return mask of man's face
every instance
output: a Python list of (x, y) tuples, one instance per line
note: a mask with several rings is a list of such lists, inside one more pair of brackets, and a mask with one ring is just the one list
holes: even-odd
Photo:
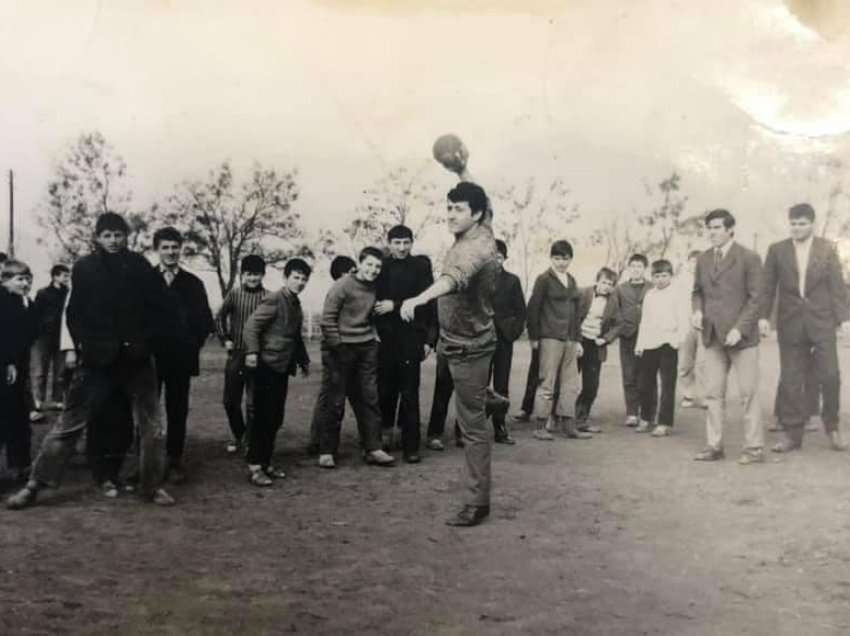
[(394, 238), (389, 241), (389, 249), (392, 257), (399, 260), (407, 258), (411, 251), (413, 243), (412, 239), (408, 238)]
[(713, 219), (706, 225), (710, 241), (713, 247), (721, 247), (727, 243), (733, 237), (733, 228), (726, 228), (722, 219)]
[(11, 293), (22, 297), (27, 295), (31, 287), (31, 278), (25, 274), (17, 274), (3, 282), (3, 286)]
[(302, 272), (295, 270), (290, 273), (284, 280), (286, 287), (292, 292), (297, 295), (302, 292), (309, 280), (309, 276)]
[(571, 257), (560, 255), (552, 255), (550, 258), (551, 263), (551, 267), (558, 273), (563, 274), (567, 272), (572, 261)]
[(361, 260), (357, 268), (356, 277), (363, 282), (374, 282), (380, 273), (382, 266), (382, 261), (376, 257), (371, 255), (368, 255)]
[(473, 213), (467, 201), (460, 201), (456, 202), (448, 201), (447, 206), (447, 224), (450, 231), (456, 235), (461, 235), (477, 224), (483, 212), (479, 212)]
[(241, 276), (242, 284), (247, 288), (251, 289), (255, 289), (259, 287), (261, 283), (263, 278), (263, 274), (255, 272), (243, 272)]
[(126, 247), (127, 237), (126, 233), (120, 230), (115, 230), (107, 229), (100, 232), (96, 237), (95, 241), (100, 248), (109, 254), (113, 254), (117, 253)]
[(642, 261), (634, 260), (628, 264), (628, 268), (629, 279), (633, 281), (644, 280), (645, 276), (645, 270), (646, 268)]
[(54, 284), (65, 287), (69, 287), (71, 276), (69, 272), (61, 272), (53, 277)]
[(596, 293), (601, 296), (608, 296), (612, 291), (615, 285), (614, 281), (608, 278), (603, 277), (598, 280), (596, 284)]
[(505, 260), (506, 262), (506, 257), (499, 251), (497, 251), (496, 254), (495, 259), (501, 268), (502, 267), (503, 267)]
[(182, 248), (181, 243), (171, 240), (163, 240), (159, 242), (157, 249), (157, 253), (161, 264), (168, 268), (176, 267), (179, 263)]
[(803, 241), (808, 239), (813, 234), (814, 224), (810, 219), (803, 217), (799, 217), (797, 218), (789, 219), (789, 222), (791, 238), (796, 241)]
[(657, 272), (652, 274), (652, 279), (654, 284), (657, 289), (663, 289), (669, 286), (671, 282), (673, 276), (668, 272)]

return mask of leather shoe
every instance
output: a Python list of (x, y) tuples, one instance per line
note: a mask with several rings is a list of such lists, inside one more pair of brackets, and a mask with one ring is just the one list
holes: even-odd
[(421, 463), (421, 458), (418, 454), (410, 454), (404, 455), (404, 462), (411, 464)]
[(510, 399), (488, 388), (486, 393), (485, 404), (485, 413), (487, 417), (490, 417), (496, 415), (503, 417), (505, 416), (510, 406)]
[(695, 461), (717, 461), (725, 458), (724, 450), (711, 447), (707, 447), (698, 453), (694, 458)]
[(6, 502), (6, 508), (10, 510), (22, 510), (35, 504), (37, 496), (37, 489), (27, 486), (8, 498)]
[(516, 441), (507, 433), (503, 433), (505, 434), (496, 435), (494, 439), (495, 443), (509, 445), (515, 445)]
[(489, 506), (478, 506), (466, 505), (453, 517), (446, 521), (446, 525), (457, 527), (470, 527), (480, 524), (489, 514), (490, 510)]
[(847, 444), (843, 440), (840, 431), (834, 430), (829, 433), (830, 444), (832, 449), (838, 451), (843, 451), (847, 450)]

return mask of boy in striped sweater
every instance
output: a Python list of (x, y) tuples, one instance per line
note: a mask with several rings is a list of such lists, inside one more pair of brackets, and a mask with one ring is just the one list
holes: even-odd
[[(227, 446), (227, 453), (234, 454), (241, 450), (246, 430), (246, 423), (250, 427), (253, 417), (253, 400), (251, 388), (246, 386), (248, 378), (244, 371), (245, 345), (243, 338), (243, 332), (248, 319), (269, 292), (262, 285), (266, 264), (261, 256), (252, 254), (243, 258), (240, 264), (240, 284), (234, 287), (228, 292), (216, 317), (216, 330), (219, 338), (227, 351), (223, 397), (223, 403), (232, 433), (232, 440)], [(245, 413), (243, 416), (242, 405), (243, 393), (245, 397)]]

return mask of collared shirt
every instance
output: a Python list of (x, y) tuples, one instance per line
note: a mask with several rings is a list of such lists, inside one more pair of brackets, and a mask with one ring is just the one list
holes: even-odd
[(166, 284), (170, 287), (180, 270), (179, 264), (172, 268), (167, 267), (163, 264), (159, 264), (159, 270), (162, 274), (165, 280)]
[(552, 272), (565, 288), (569, 288), (569, 276), (567, 272), (562, 272), (564, 273), (559, 272), (553, 268), (550, 268)]
[[(715, 260), (715, 263), (719, 265), (722, 260), (725, 259), (731, 247), (734, 242), (734, 239), (731, 239), (723, 245), (719, 247), (712, 248), (712, 254)], [(719, 259), (718, 256), (718, 251), (719, 253)]]
[(496, 247), (492, 229), (486, 224), (477, 224), (462, 235), (458, 236), (445, 257), (441, 274), (453, 280), (454, 292), (438, 299), (441, 352), (448, 354), (446, 347), (453, 350), (457, 347), (469, 350), (487, 351), (495, 348), (497, 340), (493, 317), (492, 299), (500, 266), (496, 260)]
[(805, 283), (811, 248), (813, 241), (813, 235), (809, 235), (808, 238), (802, 241), (792, 241), (794, 246), (798, 270), (799, 280), (799, 294), (803, 299), (805, 296)]

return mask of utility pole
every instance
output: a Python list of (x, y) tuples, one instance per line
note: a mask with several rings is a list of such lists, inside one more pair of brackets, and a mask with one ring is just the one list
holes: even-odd
[(14, 258), (14, 178), (13, 171), (9, 169), (9, 227), (8, 250), (8, 254), (9, 258)]

